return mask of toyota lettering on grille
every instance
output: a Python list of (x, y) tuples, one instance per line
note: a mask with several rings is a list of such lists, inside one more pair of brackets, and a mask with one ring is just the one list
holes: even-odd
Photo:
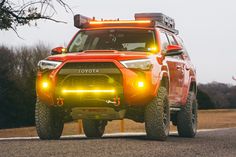
[(89, 74), (94, 73), (98, 73), (101, 71), (98, 69), (78, 69), (78, 71), (76, 72), (83, 74)]

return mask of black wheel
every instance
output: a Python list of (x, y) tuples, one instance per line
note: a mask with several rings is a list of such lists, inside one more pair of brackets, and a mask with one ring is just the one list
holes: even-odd
[(166, 140), (168, 135), (169, 135), (170, 119), (170, 113), (168, 97), (167, 91), (165, 87), (160, 87), (158, 93), (158, 95), (146, 106), (144, 115), (145, 117), (145, 127), (148, 138), (158, 140), (162, 140), (162, 141)]
[(193, 92), (189, 92), (187, 100), (186, 105), (181, 107), (181, 112), (180, 110), (177, 114), (177, 128), (179, 136), (184, 137), (195, 137), (195, 136), (197, 132), (198, 114), (198, 106), (195, 93)]
[(63, 130), (64, 124), (63, 117), (64, 119), (64, 113), (62, 107), (55, 107), (44, 104), (38, 100), (37, 100), (36, 104), (35, 113), (35, 119), (36, 129), (39, 137), (44, 140), (48, 139), (49, 140), (54, 140), (59, 139), (61, 135)]
[(83, 127), (85, 135), (90, 138), (98, 138), (102, 137), (103, 133), (104, 134), (106, 123), (107, 125), (107, 121), (101, 120), (97, 120), (83, 119)]

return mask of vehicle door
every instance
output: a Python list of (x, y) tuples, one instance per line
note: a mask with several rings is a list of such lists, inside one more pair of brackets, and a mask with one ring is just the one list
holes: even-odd
[[(185, 72), (184, 79), (184, 89), (183, 93), (185, 93), (185, 95), (183, 97), (183, 101), (186, 100), (188, 94), (189, 86), (191, 79), (195, 80), (196, 82), (195, 73), (196, 73), (195, 68), (191, 61), (188, 53), (186, 48), (185, 47), (182, 39), (178, 36), (174, 36), (179, 45), (183, 48), (183, 52), (182, 56), (185, 63), (185, 67), (184, 68)], [(193, 78), (190, 78), (191, 77)]]
[[(177, 55), (175, 56), (168, 56), (167, 55), (166, 60), (169, 70), (170, 80), (170, 84), (169, 99), (171, 104), (180, 104), (183, 96), (184, 81), (185, 73), (185, 64), (182, 55)], [(166, 51), (166, 47), (169, 45), (178, 45), (178, 44), (172, 34), (164, 32), (162, 32), (162, 38), (166, 37), (168, 41), (168, 45), (164, 44), (163, 47), (163, 51), (167, 52)]]

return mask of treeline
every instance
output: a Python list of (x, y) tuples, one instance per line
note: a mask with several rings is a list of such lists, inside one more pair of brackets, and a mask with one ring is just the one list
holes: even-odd
[(49, 52), (49, 47), (43, 44), (39, 44), (33, 47), (25, 47), (11, 48), (3, 46), (0, 46), (0, 128), (7, 128), (34, 125), (34, 108), (36, 95), (35, 90), (35, 81), (38, 61), (48, 56)]
[(213, 83), (203, 84), (199, 84), (198, 87), (198, 93), (197, 97), (200, 110), (201, 109), (215, 109), (232, 108), (236, 108), (236, 86), (235, 86), (228, 84), (216, 82), (211, 82)]
[[(11, 48), (4, 46), (0, 46), (0, 128), (7, 128), (25, 126), (30, 126), (34, 125), (34, 111), (36, 99), (35, 86), (35, 81), (38, 61), (44, 58), (49, 55), (50, 50), (49, 46), (45, 46), (44, 44), (39, 44), (33, 47), (25, 47)], [(198, 84), (198, 94), (197, 96), (200, 109), (230, 108), (236, 108), (236, 86), (221, 83), (213, 82), (214, 83), (202, 84)]]

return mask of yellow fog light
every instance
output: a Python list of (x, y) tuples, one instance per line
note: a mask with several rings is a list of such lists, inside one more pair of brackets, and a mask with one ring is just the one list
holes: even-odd
[(144, 82), (142, 81), (138, 81), (138, 84), (137, 84), (139, 88), (143, 88), (144, 86)]
[(49, 87), (49, 83), (47, 82), (42, 82), (42, 88), (44, 89), (48, 89)]

